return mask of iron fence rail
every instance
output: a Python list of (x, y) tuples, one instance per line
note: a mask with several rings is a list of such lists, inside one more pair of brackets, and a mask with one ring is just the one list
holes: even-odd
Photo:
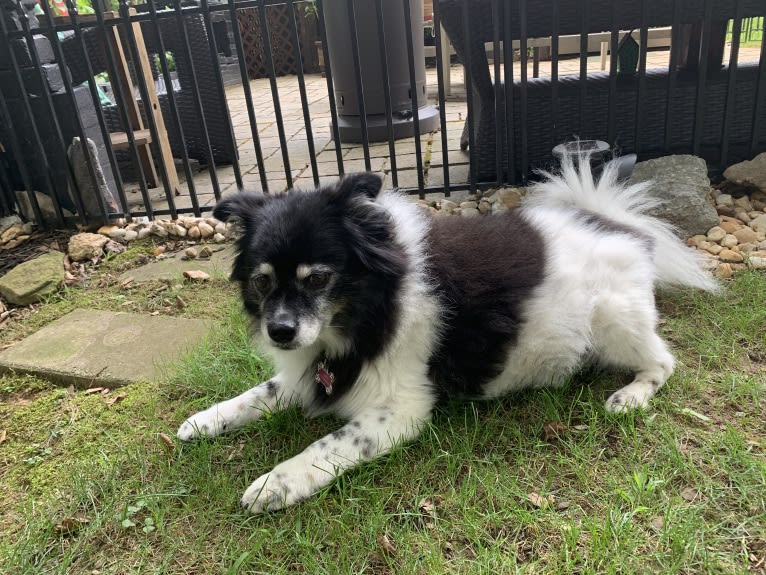
[[(175, 0), (160, 9), (153, 0), (134, 7), (120, 0), (118, 14), (108, 13), (94, 1), (94, 16), (79, 15), (73, 0), (67, 0), (68, 17), (57, 19), (44, 1), (38, 27), (19, 0), (0, 0), (1, 57), (16, 86), (0, 85), (0, 214), (17, 210), (17, 190), (23, 193), (38, 223), (59, 226), (124, 218), (200, 215), (213, 208), (199, 202), (199, 186), (185, 142), (190, 125), (184, 125), (166, 48), (168, 26), (174, 25), (195, 112), (212, 194), (217, 201), (222, 194), (216, 145), (211, 139), (210, 98), (222, 109), (223, 134), (233, 151), (228, 159), (237, 189), (245, 185), (238, 144), (217, 53), (225, 51), (215, 38), (213, 17), (225, 13), (230, 17), (250, 137), (262, 191), (271, 193), (257, 111), (264, 94), (254, 95), (248, 77), (239, 12), (257, 8), (281, 159), (287, 188), (293, 187), (293, 165), (276, 73), (267, 9), (286, 5), (311, 177), (314, 186), (321, 185), (314, 132), (297, 20), (307, 8), (315, 10), (324, 54), (329, 115), (338, 175), (346, 172), (338, 125), (339, 115), (326, 25), (327, 5), (343, 1), (351, 27), (351, 48), (365, 170), (373, 166), (357, 23), (362, 19), (375, 19), (391, 182), (398, 187), (401, 172), (394, 135), (389, 50), (383, 0), (229, 0), (219, 3), (201, 0), (194, 6)], [(625, 136), (622, 149), (645, 158), (681, 151), (705, 156), (714, 171), (766, 149), (766, 43), (762, 39), (757, 65), (740, 66), (741, 43), (762, 34), (766, 4), (757, 0), (684, 0), (635, 2), (596, 0), (511, 0), (435, 0), (433, 17), (437, 85), (433, 102), (438, 108), (438, 137), (432, 139), (443, 160), (439, 185), (427, 183), (419, 121), (426, 99), (418, 93), (414, 42), (422, 40), (408, 32), (406, 46), (417, 183), (405, 191), (425, 197), (426, 193), (484, 189), (524, 182), (533, 170), (552, 159), (542, 151), (574, 135), (586, 137), (594, 120), (594, 101), (601, 105), (597, 135), (612, 144)], [(443, 71), (451, 65), (444, 57), (445, 27), (465, 69), (467, 120), (463, 132), (469, 155), (468, 181), (456, 181), (450, 169), (450, 150)], [(156, 162), (157, 178), (145, 173), (147, 148), (127, 105), (135, 102), (134, 85), (140, 99), (140, 117), (149, 129), (152, 150), (158, 153), (162, 135), (158, 118), (180, 139), (180, 170), (185, 177), (189, 205), (181, 206), (166, 162)], [(595, 81), (588, 69), (588, 42), (596, 18), (607, 18), (610, 49), (608, 75)], [(647, 71), (648, 31), (660, 22), (671, 27), (669, 66), (663, 77)], [(108, 72), (125, 141), (128, 153), (116, 151), (100, 99), (96, 75)], [(155, 74), (164, 80), (166, 110), (153, 106), (149, 81), (138, 65), (146, 50), (140, 32), (154, 39), (157, 57)], [(550, 72), (544, 81), (528, 77), (529, 36), (550, 36)], [(560, 36), (575, 29), (580, 36), (579, 75), (576, 82), (561, 75)], [(83, 143), (94, 139), (103, 153), (103, 166), (84, 148), (89, 185), (85, 190), (68, 153), (73, 135)], [(620, 67), (621, 32), (627, 21), (638, 33), (640, 50), (635, 70), (629, 74)], [(144, 207), (130, 209), (123, 165), (129, 163)], [(102, 168), (108, 172), (118, 206), (113, 210), (95, 185)], [(84, 66), (87, 78), (82, 86), (73, 83), (67, 63)], [(420, 0), (401, 0), (406, 30), (413, 29), (412, 8)], [(212, 77), (201, 78), (194, 61), (203, 57), (211, 61)], [(51, 92), (46, 70), (58, 66), (62, 86)], [(133, 64), (133, 73), (120, 83), (122, 50)], [(53, 215), (45, 220), (38, 191), (52, 199)], [(721, 70), (722, 42), (729, 30), (731, 37), (727, 65)], [(36, 46), (49, 42), (53, 58), (43, 63)], [(164, 206), (150, 192), (149, 182), (160, 191)], [(492, 64), (488, 64), (484, 41), (491, 42)], [(90, 198), (82, 195), (96, 190), (97, 214)], [(680, 93), (694, 100), (679, 108)], [(513, 59), (519, 59), (517, 79)], [(645, 135), (652, 124), (652, 141)]]

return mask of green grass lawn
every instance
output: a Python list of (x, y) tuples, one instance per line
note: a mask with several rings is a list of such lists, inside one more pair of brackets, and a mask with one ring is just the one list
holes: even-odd
[[(695, 293), (665, 294), (660, 299), (663, 335), (672, 342), (678, 359), (677, 371), (646, 412), (623, 416), (608, 415), (601, 406), (610, 392), (629, 381), (629, 374), (586, 372), (565, 389), (524, 392), (495, 403), (452, 404), (441, 408), (421, 438), (384, 458), (351, 471), (310, 500), (281, 512), (252, 517), (238, 508), (239, 497), (252, 480), (339, 425), (331, 417), (305, 422), (296, 410), (277, 414), (230, 436), (170, 447), (166, 442), (186, 416), (268, 377), (270, 367), (248, 345), (247, 327), (234, 292), (222, 283), (184, 295), (200, 313), (219, 319), (215, 335), (160, 381), (134, 385), (103, 395), (58, 389), (34, 378), (0, 377), (0, 574), (18, 574), (453, 573), (764, 573), (766, 564), (766, 275), (744, 272), (728, 282), (723, 297)], [(74, 302), (118, 309), (126, 297), (140, 309), (148, 309), (149, 295), (112, 286), (90, 295), (76, 289), (41, 309), (44, 319), (27, 318), (39, 324), (65, 312)]]

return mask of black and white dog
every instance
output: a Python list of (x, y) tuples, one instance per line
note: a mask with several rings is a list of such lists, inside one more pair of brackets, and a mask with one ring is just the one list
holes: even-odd
[(259, 419), (267, 411), (298, 403), (310, 417), (332, 412), (349, 422), (257, 479), (244, 493), (242, 506), (255, 513), (282, 508), (310, 496), (347, 469), (388, 452), (395, 444), (415, 438), (437, 402), (448, 396), (491, 399), (521, 388), (559, 385), (587, 360), (635, 371), (635, 380), (606, 399), (606, 410), (617, 412), (646, 405), (673, 372), (674, 359), (658, 333), (653, 289), (660, 284), (715, 290), (715, 282), (702, 270), (695, 254), (678, 240), (667, 225), (643, 213), (650, 205), (644, 184), (628, 187), (618, 184), (613, 170), (607, 170), (596, 183), (589, 170), (569, 164), (534, 188), (523, 207), (500, 216), (432, 218), (422, 207), (394, 192), (381, 192), (381, 178), (371, 174), (350, 175), (319, 191), (270, 196), (241, 193), (219, 202), (214, 215), (224, 221), (237, 217), (243, 226), (233, 273), (264, 350), (271, 352), (278, 372), (273, 378), (234, 398), (196, 414), (181, 425), (177, 435), (184, 440), (231, 431)]

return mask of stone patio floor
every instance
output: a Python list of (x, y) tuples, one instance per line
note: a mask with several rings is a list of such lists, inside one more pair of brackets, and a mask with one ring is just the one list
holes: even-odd
[[(285, 76), (276, 79), (283, 119), (293, 188), (314, 188), (314, 184), (297, 76)], [(269, 78), (250, 81), (268, 188), (272, 192), (287, 189), (287, 184)], [(320, 184), (332, 181), (338, 177), (335, 143), (331, 139), (331, 120), (326, 80), (319, 74), (305, 75), (305, 81)], [(460, 139), (467, 109), (462, 65), (454, 64), (450, 68), (452, 93), (445, 102), (448, 162), (451, 183), (464, 183), (468, 182), (468, 152), (460, 151)], [(234, 85), (226, 89), (229, 110), (239, 153), (239, 162), (244, 188), (256, 191), (263, 190), (242, 85)], [(443, 153), (439, 131), (421, 135), (421, 152), (426, 187), (443, 184)], [(414, 188), (418, 185), (416, 150), (414, 137), (396, 141), (396, 161), (399, 187)], [(384, 176), (384, 189), (393, 187), (388, 142), (370, 144), (371, 170)], [(210, 207), (217, 202), (209, 171), (205, 169), (195, 175), (195, 188), (200, 207)], [(345, 173), (365, 170), (362, 144), (341, 144)], [(221, 196), (237, 191), (234, 166), (216, 167)], [(652, 51), (647, 56), (647, 68), (668, 68), (669, 51)], [(438, 104), (436, 68), (427, 68), (428, 104)], [(559, 60), (559, 75), (579, 75), (580, 59)], [(739, 56), (739, 62), (758, 61), (760, 48), (756, 47), (742, 47)], [(181, 182), (181, 195), (175, 198), (176, 208), (187, 208), (192, 206), (186, 182)], [(167, 208), (163, 189), (151, 189), (150, 194), (154, 209)], [(593, 56), (588, 58), (588, 73), (600, 72), (600, 56)], [(131, 209), (141, 209), (140, 192), (128, 192)], [(540, 77), (550, 76), (551, 63), (543, 60), (540, 64)], [(520, 62), (514, 62), (514, 78), (520, 76)], [(532, 60), (528, 64), (528, 78), (532, 77)]]

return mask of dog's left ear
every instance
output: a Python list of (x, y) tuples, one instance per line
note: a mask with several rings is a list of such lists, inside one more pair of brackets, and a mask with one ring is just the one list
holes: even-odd
[(338, 184), (335, 192), (336, 198), (342, 201), (346, 201), (353, 197), (358, 196), (364, 197), (372, 199), (376, 198), (382, 187), (382, 178), (378, 175), (371, 173), (357, 173), (345, 175)]
[(268, 201), (269, 197), (265, 195), (242, 191), (220, 200), (214, 209), (213, 214), (215, 218), (221, 221), (226, 222), (233, 218), (239, 218), (246, 226), (253, 219), (257, 211)]

